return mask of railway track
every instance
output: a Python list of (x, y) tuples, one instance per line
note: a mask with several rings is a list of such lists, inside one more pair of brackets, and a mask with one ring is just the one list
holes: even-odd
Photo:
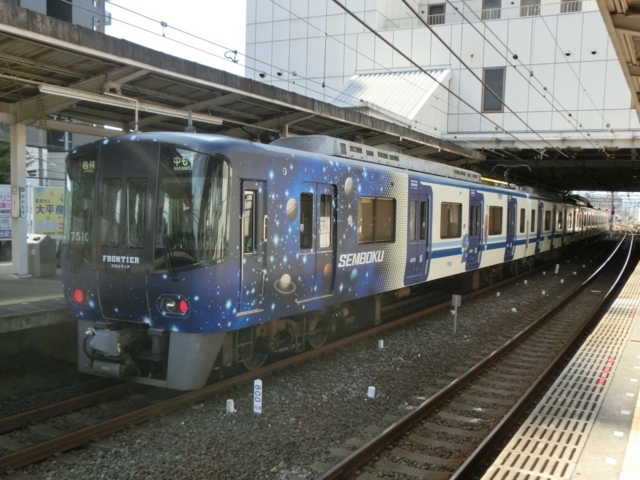
[(490, 447), (495, 443), (546, 382), (554, 370), (582, 339), (610, 292), (621, 278), (631, 252), (630, 247), (628, 253), (618, 248), (580, 288), (500, 348), (439, 391), (426, 392), (430, 397), (412, 397), (408, 402), (406, 415), (387, 415), (380, 423), (369, 427), (371, 439), (350, 439), (340, 448), (333, 449), (331, 453), (342, 460), (321, 475), (322, 480), (353, 478), (365, 479), (382, 478), (390, 475), (440, 480), (469, 478)]
[[(317, 350), (311, 350), (295, 357), (288, 358), (271, 364), (256, 372), (252, 372), (222, 381), (198, 391), (178, 395), (164, 401), (152, 401), (140, 394), (131, 394), (132, 385), (125, 384), (119, 393), (116, 388), (112, 392), (115, 398), (124, 396), (125, 403), (142, 405), (141, 409), (132, 409), (119, 415), (112, 415), (108, 419), (92, 425), (81, 425), (74, 431), (65, 433), (62, 429), (36, 426), (35, 430), (43, 436), (57, 436), (33, 445), (19, 445), (21, 442), (15, 440), (3, 443), (14, 447), (12, 451), (0, 458), (0, 472), (21, 467), (60, 452), (78, 447), (100, 437), (114, 432), (133, 424), (142, 422), (192, 403), (196, 403), (207, 397), (221, 393), (237, 386), (245, 384), (256, 378), (262, 378), (274, 372), (342, 348), (347, 345), (374, 336), (436, 310), (449, 308), (449, 301), (426, 310), (422, 308), (417, 310), (410, 305), (415, 302), (421, 303), (420, 299), (409, 299), (402, 307), (403, 317), (396, 320), (342, 340), (337, 341)], [(94, 403), (88, 398), (67, 401), (67, 404), (51, 406), (32, 412), (27, 412), (6, 421), (4, 430), (0, 422), (0, 432), (9, 432), (8, 436), (0, 437), (0, 448), (2, 444), (2, 438), (21, 438), (26, 437), (17, 428), (33, 430), (33, 423), (59, 414), (68, 415), (69, 411), (85, 408), (81, 402)], [(81, 412), (71, 417), (77, 419), (88, 418)], [(488, 289), (483, 289), (468, 296), (479, 295)], [(400, 307), (391, 306), (385, 309), (392, 312)], [(55, 418), (52, 423), (57, 426), (62, 422)], [(489, 288), (495, 288), (502, 284), (496, 284)], [(116, 406), (112, 411), (118, 413)], [(503, 282), (515, 281), (511, 279)], [(96, 399), (101, 395), (97, 394)]]

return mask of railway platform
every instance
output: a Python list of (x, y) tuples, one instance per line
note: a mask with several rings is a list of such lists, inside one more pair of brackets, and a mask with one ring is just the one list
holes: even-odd
[(0, 334), (22, 330), (75, 321), (67, 312), (62, 290), (59, 269), (54, 277), (40, 278), (36, 277), (22, 278), (18, 279), (11, 276), (12, 270), (12, 263), (0, 263)]
[(640, 480), (640, 263), (599, 325), (589, 337), (484, 476), (482, 480), (527, 478), (556, 479)]

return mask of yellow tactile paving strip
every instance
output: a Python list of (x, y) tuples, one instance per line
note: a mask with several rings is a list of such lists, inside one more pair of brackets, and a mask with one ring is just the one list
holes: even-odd
[[(640, 269), (639, 265), (603, 319), (530, 416), (484, 476), (482, 480), (539, 479), (566, 479), (617, 478), (621, 471), (623, 480), (640, 480), (640, 401), (638, 394), (640, 371), (640, 343), (627, 344), (633, 331), (640, 332), (640, 325), (634, 327), (640, 308)], [(632, 426), (628, 425), (631, 418), (618, 408), (603, 407), (625, 348), (634, 348), (638, 356), (634, 379), (634, 366), (622, 368), (623, 378), (611, 393), (627, 402), (632, 394), (637, 401)], [(594, 429), (598, 417), (607, 414), (608, 418)], [(613, 404), (619, 406), (621, 401), (617, 398)], [(625, 454), (624, 444), (628, 440)], [(592, 441), (598, 444), (594, 449)]]

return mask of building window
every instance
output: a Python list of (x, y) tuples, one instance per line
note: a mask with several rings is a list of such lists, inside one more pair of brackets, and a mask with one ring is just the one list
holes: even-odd
[(461, 238), (461, 228), (462, 204), (443, 202), (441, 205), (440, 234), (440, 238), (444, 239), (449, 238)]
[(484, 82), (485, 86), (483, 86), (483, 111), (488, 112), (499, 112), (503, 111), (504, 86), (505, 70), (504, 66), (499, 68), (490, 68), (484, 69)]
[(520, 15), (521, 17), (528, 16), (534, 16), (540, 14), (540, 0), (521, 0)]
[(101, 20), (98, 18), (94, 17), (92, 18), (93, 22), (93, 30), (96, 31), (100, 32), (101, 30)]
[(502, 233), (502, 220), (503, 208), (496, 206), (490, 206), (489, 211), (489, 235), (498, 235)]
[(501, 4), (501, 0), (483, 0), (482, 9), (482, 20), (489, 20), (500, 19), (501, 9), (500, 11)]
[(430, 5), (428, 9), (428, 25), (437, 25), (445, 23), (445, 4), (438, 4), (434, 5)]
[(561, 0), (561, 13), (571, 13), (578, 12), (582, 11), (582, 0)]

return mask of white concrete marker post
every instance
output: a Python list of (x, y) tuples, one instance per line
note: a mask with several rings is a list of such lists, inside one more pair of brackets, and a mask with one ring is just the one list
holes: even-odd
[(234, 402), (234, 400), (232, 399), (227, 399), (226, 404), (226, 413), (229, 414), (235, 413)]
[(262, 386), (262, 382), (259, 378), (254, 381), (254, 408), (253, 408), (255, 416), (261, 416), (262, 410), (263, 390)]
[(454, 308), (454, 329), (453, 333), (456, 334), (457, 330), (457, 308), (462, 305), (461, 304), (461, 295), (452, 295), (452, 305)]
[(378, 347), (379, 349), (383, 349), (384, 347), (384, 340), (378, 340)]
[(367, 397), (371, 398), (375, 398), (376, 388), (373, 386), (369, 386), (368, 389), (367, 393)]
[(556, 264), (555, 267), (554, 273), (557, 275), (559, 272), (560, 265), (558, 264)]

